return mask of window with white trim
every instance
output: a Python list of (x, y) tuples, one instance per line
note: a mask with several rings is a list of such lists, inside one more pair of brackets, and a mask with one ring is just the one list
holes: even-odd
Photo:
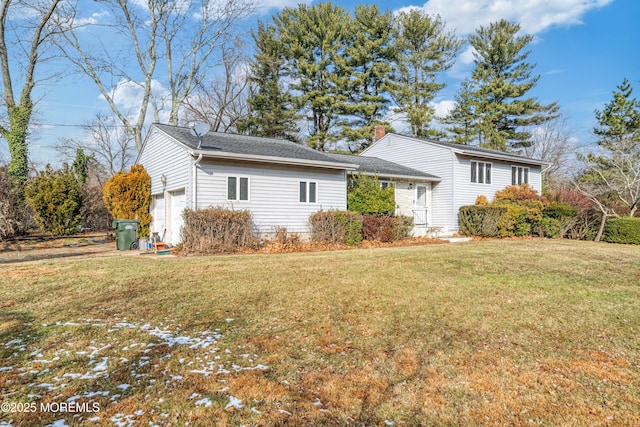
[(380, 186), (382, 189), (386, 189), (390, 187), (392, 187), (395, 185), (392, 182), (388, 181), (379, 181)]
[(512, 166), (512, 185), (520, 185), (529, 183), (529, 175), (530, 169), (527, 167)]
[(227, 179), (227, 200), (232, 201), (249, 201), (249, 177), (241, 177), (229, 176)]
[(472, 183), (476, 183), (491, 184), (492, 164), (485, 162), (471, 161), (471, 174), (470, 178)]
[(317, 182), (299, 181), (299, 201), (302, 203), (317, 203)]

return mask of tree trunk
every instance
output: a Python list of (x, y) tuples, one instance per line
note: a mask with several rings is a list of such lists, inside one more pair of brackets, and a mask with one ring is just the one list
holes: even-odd
[(607, 215), (603, 213), (602, 215), (600, 224), (599, 229), (594, 239), (594, 242), (599, 242), (601, 238), (602, 237), (606, 222), (608, 216)]
[(24, 195), (24, 189), (28, 176), (28, 127), (30, 120), (32, 110), (31, 106), (22, 107), (18, 106), (8, 108), (10, 127), (3, 136), (7, 140), (10, 154), (10, 160), (7, 172), (10, 188), (10, 215), (16, 222), (18, 226), (17, 234), (22, 234), (26, 229), (26, 207)]

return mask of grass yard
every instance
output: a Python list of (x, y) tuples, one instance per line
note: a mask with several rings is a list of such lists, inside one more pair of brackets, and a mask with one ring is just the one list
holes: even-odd
[(639, 426), (640, 418), (640, 247), (550, 240), (508, 241), (291, 254), (202, 257), (151, 257), (133, 256), (39, 261), (0, 265), (0, 387), (4, 412), (0, 412), (0, 425), (239, 426), (344, 426), (475, 426), (534, 425), (557, 426)]

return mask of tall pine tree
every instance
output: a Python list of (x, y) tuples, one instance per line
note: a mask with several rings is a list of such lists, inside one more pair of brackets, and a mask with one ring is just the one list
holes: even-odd
[(340, 136), (337, 126), (341, 107), (345, 100), (343, 89), (346, 85), (344, 72), (335, 65), (339, 57), (344, 54), (345, 39), (349, 25), (349, 17), (344, 9), (327, 2), (311, 6), (301, 5), (294, 9), (287, 8), (273, 18), (279, 39), (282, 44), (290, 81), (289, 87), (293, 92), (295, 102), (298, 108), (306, 112), (310, 123), (307, 144), (316, 149), (322, 151), (328, 149), (327, 144), (337, 141)]
[(392, 16), (390, 12), (381, 13), (376, 5), (358, 5), (355, 10), (349, 27), (344, 56), (338, 58), (341, 71), (347, 78), (344, 92), (345, 100), (340, 107), (343, 118), (341, 122), (341, 133), (352, 150), (364, 149), (373, 142), (375, 126), (381, 124), (390, 129), (390, 125), (383, 120), (390, 103), (388, 93), (393, 62), (396, 58), (392, 35)]
[(485, 27), (480, 27), (468, 40), (475, 51), (474, 70), (458, 95), (456, 107), (452, 111), (447, 121), (452, 124), (449, 130), (457, 142), (479, 145), (483, 147), (506, 151), (530, 144), (530, 128), (544, 123), (557, 116), (558, 107), (556, 103), (545, 105), (526, 95), (538, 82), (540, 75), (533, 76), (534, 65), (525, 61), (531, 53), (526, 49), (533, 39), (533, 35), (518, 35), (521, 25), (502, 20)]
[(275, 27), (266, 25), (260, 21), (257, 31), (253, 35), (256, 52), (254, 60), (250, 67), (250, 95), (248, 99), (250, 113), (248, 118), (240, 122), (237, 126), (240, 131), (256, 136), (288, 139), (292, 141), (297, 141), (298, 127), (296, 123), (297, 113), (293, 105), (293, 98), (290, 92), (285, 90), (283, 80), (286, 75), (284, 49), (277, 37)]
[(437, 74), (448, 69), (452, 66), (457, 52), (460, 46), (460, 42), (455, 34), (446, 31), (444, 21), (438, 16), (432, 17), (419, 10), (414, 9), (408, 12), (400, 12), (395, 18), (397, 60), (395, 65), (392, 95), (397, 106), (396, 111), (405, 115), (410, 126), (412, 134), (416, 136), (437, 136), (438, 133), (431, 128), (430, 124), (434, 116), (434, 109), (431, 104), (434, 98), (446, 84), (437, 81)]

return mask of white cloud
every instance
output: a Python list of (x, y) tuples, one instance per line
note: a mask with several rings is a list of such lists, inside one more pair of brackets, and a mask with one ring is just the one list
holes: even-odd
[(449, 113), (455, 106), (455, 102), (452, 100), (443, 100), (438, 102), (431, 102), (430, 104), (432, 108), (434, 108), (436, 118), (442, 118), (446, 117)]
[(312, 0), (266, 0), (258, 3), (258, 10), (262, 13), (266, 13), (272, 9), (276, 9), (280, 10), (288, 7), (292, 8), (296, 8), (300, 4), (304, 4), (308, 5), (312, 3)]
[(90, 25), (94, 25), (100, 23), (101, 18), (109, 16), (109, 13), (105, 11), (91, 14), (91, 16), (82, 18), (76, 18), (73, 23), (73, 27), (80, 27)]
[(531, 34), (542, 32), (554, 26), (570, 26), (582, 23), (582, 18), (588, 11), (605, 6), (614, 0), (429, 0), (421, 8), (429, 14), (439, 14), (447, 24), (449, 28), (455, 30), (459, 36), (473, 33), (478, 26), (484, 26), (501, 19), (506, 19), (521, 24), (523, 32)]
[[(132, 121), (136, 121), (137, 117), (143, 97), (144, 91), (142, 84), (128, 80), (121, 80), (111, 91), (111, 96), (115, 103), (123, 113)], [(156, 80), (152, 80), (152, 92), (156, 99), (167, 99), (170, 95), (170, 91), (162, 86), (160, 82)], [(169, 117), (169, 109), (165, 109), (160, 112), (159, 116), (160, 122), (166, 123)], [(147, 115), (145, 123), (148, 124), (154, 121), (153, 114), (153, 109), (151, 104), (147, 111)], [(98, 97), (103, 100), (106, 99), (101, 95)]]
[(468, 45), (462, 53), (458, 56), (458, 60), (463, 64), (470, 64), (474, 62), (475, 56), (476, 51), (474, 47), (469, 45)]

